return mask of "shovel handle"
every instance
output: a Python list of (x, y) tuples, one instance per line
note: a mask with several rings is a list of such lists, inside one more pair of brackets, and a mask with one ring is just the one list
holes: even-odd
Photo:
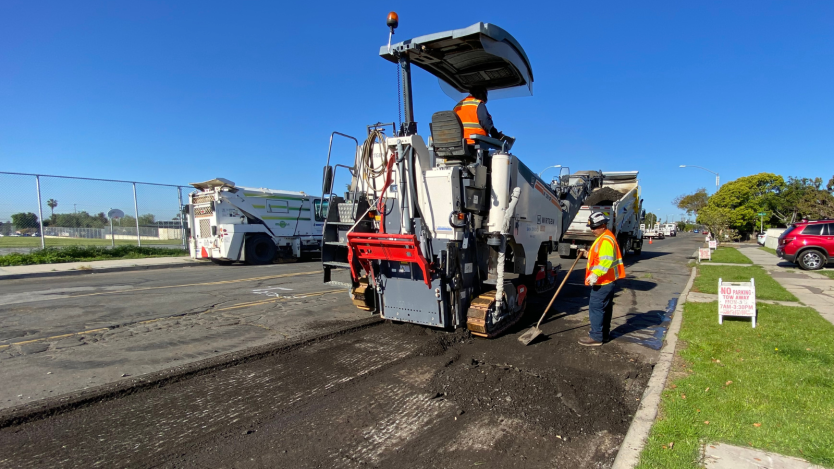
[(536, 328), (538, 329), (541, 323), (544, 318), (557, 297), (568, 278), (574, 269), (578, 261), (581, 257), (578, 253), (576, 258), (569, 270), (566, 274), (563, 280), (547, 306), (544, 311), (537, 324)]

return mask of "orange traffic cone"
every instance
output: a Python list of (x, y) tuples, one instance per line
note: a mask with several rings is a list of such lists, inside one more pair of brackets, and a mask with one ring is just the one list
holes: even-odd
[(653, 238), (650, 237), (649, 240), (650, 238), (649, 244), (653, 244)]

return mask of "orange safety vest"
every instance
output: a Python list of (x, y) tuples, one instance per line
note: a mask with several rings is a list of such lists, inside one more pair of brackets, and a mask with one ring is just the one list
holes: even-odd
[(612, 232), (606, 229), (604, 233), (596, 239), (592, 246), (588, 255), (588, 260), (586, 268), (585, 283), (588, 284), (588, 278), (592, 273), (593, 268), (600, 264), (599, 250), (602, 242), (608, 241), (613, 247), (614, 253), (614, 258), (611, 266), (606, 273), (599, 277), (596, 283), (598, 285), (605, 285), (620, 279), (625, 278), (626, 274), (622, 259), (622, 255), (616, 239)]
[(458, 116), (462, 122), (467, 143), (471, 145), (475, 144), (475, 141), (468, 137), (474, 134), (487, 136), (487, 133), (480, 124), (477, 113), (478, 106), (483, 102), (475, 98), (470, 95), (455, 106), (454, 111)]

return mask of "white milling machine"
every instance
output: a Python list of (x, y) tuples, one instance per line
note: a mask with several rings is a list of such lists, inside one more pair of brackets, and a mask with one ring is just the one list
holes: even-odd
[[(462, 123), (452, 110), (433, 114), (429, 142), (416, 133), (412, 104), (411, 63), (438, 77), (443, 90), (456, 99), (462, 99), (470, 87), (478, 84), (489, 90), (490, 97), (532, 95), (533, 74), (526, 55), (518, 42), (500, 27), (480, 22), (467, 28), (423, 36), (381, 48), (380, 56), (399, 65), (402, 76), (405, 120), (396, 135), (385, 136), (382, 123), (369, 126), (367, 140), (357, 147), (353, 166), (330, 165), (330, 152), (324, 172), (323, 196), (330, 200), (323, 236), (322, 257), (325, 282), (331, 282), (331, 269), (348, 267), (352, 275), (351, 295), (355, 305), (393, 320), (446, 328), (467, 326), (476, 336), (495, 337), (517, 321), (524, 311), (529, 288), (541, 293), (555, 286), (556, 271), (546, 259), (560, 240), (565, 222), (559, 191), (541, 179), (510, 152), (513, 140), (474, 136), (476, 144), (467, 146)], [(338, 166), (350, 170), (350, 182), (344, 195), (335, 194), (333, 188)], [(397, 23), (388, 16), (392, 34)]]

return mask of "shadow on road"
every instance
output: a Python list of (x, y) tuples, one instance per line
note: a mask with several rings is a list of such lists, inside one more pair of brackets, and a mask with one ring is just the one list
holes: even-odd
[(623, 258), (623, 262), (626, 267), (636, 264), (642, 261), (645, 261), (672, 254), (673, 253), (661, 251), (644, 251), (639, 255), (629, 254)]
[(627, 334), (654, 327), (660, 326), (668, 320), (666, 311), (662, 310), (654, 310), (643, 313), (629, 313), (625, 315), (627, 318), (625, 323), (618, 326), (609, 333), (612, 340)]

